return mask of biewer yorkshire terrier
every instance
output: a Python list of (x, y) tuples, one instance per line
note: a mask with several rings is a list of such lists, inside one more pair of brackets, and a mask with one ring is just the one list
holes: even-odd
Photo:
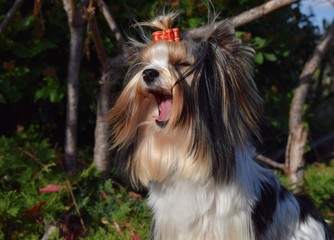
[(325, 223), (309, 201), (300, 197), (296, 197), (282, 187), (272, 171), (261, 167), (254, 161), (255, 151), (252, 145), (254, 139), (259, 137), (258, 125), (262, 103), (253, 80), (252, 67), (254, 51), (236, 38), (233, 26), (227, 20), (215, 27), (213, 22), (201, 40), (180, 39), (180, 30), (173, 27), (178, 13), (168, 13), (149, 22), (139, 23), (141, 29), (145, 26), (155, 29), (151, 39), (143, 37), (141, 42), (132, 40), (126, 51), (131, 57), (130, 66), (125, 87), (108, 116), (108, 120), (112, 126), (112, 146), (116, 152), (116, 158), (123, 162), (133, 184), (138, 187), (147, 187), (149, 191), (148, 204), (154, 214), (150, 239), (159, 240), (296, 240), (317, 240), (332, 239)]

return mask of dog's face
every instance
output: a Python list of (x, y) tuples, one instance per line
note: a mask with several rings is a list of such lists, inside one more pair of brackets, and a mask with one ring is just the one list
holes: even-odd
[[(142, 68), (139, 72), (138, 77), (132, 80), (137, 81), (137, 94), (141, 95), (149, 101), (147, 109), (141, 109), (141, 111), (146, 111), (147, 120), (146, 125), (150, 125), (152, 131), (156, 130), (157, 131), (162, 130), (168, 126), (173, 125), (173, 119), (178, 118), (178, 114), (180, 111), (176, 102), (181, 101), (182, 95), (177, 86), (177, 82), (189, 66), (191, 66), (193, 61), (193, 57), (186, 45), (187, 44), (162, 41), (157, 43), (148, 45), (142, 50), (141, 59)], [(169, 128), (166, 132), (171, 130)]]
[[(146, 186), (152, 181), (163, 181), (167, 179), (188, 179), (194, 181), (206, 181), (212, 178), (216, 181), (227, 181), (233, 176), (235, 167), (234, 155), (236, 148), (247, 147), (252, 134), (257, 133), (257, 124), (259, 108), (261, 101), (258, 96), (252, 78), (252, 64), (253, 50), (242, 45), (240, 41), (235, 37), (233, 27), (226, 22), (215, 28), (208, 31), (203, 40), (197, 42), (193, 41), (172, 42), (162, 41), (154, 43), (134, 44), (131, 49), (134, 57), (128, 75), (127, 84), (107, 118), (112, 125), (113, 145), (120, 160), (126, 163), (126, 168), (129, 172), (134, 183)], [(154, 23), (155, 27), (160, 26), (163, 31), (164, 24), (172, 22), (170, 15), (158, 18)]]

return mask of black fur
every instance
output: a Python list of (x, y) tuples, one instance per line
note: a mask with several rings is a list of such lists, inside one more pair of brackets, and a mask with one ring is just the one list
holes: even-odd
[(331, 233), (328, 228), (320, 213), (311, 200), (309, 199), (305, 196), (296, 196), (296, 200), (297, 200), (300, 207), (300, 221), (303, 222), (309, 217), (311, 217), (322, 224), (325, 231), (325, 234), (326, 240), (333, 240)]
[(275, 213), (277, 202), (279, 198), (277, 191), (273, 185), (272, 187), (272, 184), (268, 182), (265, 182), (261, 183), (261, 190), (260, 197), (257, 201), (253, 209), (252, 214), (252, 220), (255, 230), (255, 234), (256, 238), (257, 238), (263, 234), (267, 229), (273, 221), (273, 217)]

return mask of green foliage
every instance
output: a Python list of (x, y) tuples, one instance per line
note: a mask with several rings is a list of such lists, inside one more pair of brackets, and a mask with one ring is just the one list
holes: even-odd
[[(116, 187), (111, 180), (104, 180), (93, 165), (78, 172), (75, 176), (69, 177), (65, 175), (62, 167), (60, 155), (50, 144), (48, 140), (40, 136), (38, 127), (33, 126), (27, 130), (21, 129), (11, 138), (0, 137), (0, 176), (2, 180), (0, 186), (0, 235), (7, 239), (40, 239), (44, 232), (45, 225), (51, 225), (58, 226), (62, 231), (56, 231), (57, 239), (61, 236), (68, 237), (80, 237), (86, 239), (103, 239), (103, 235), (110, 239), (127, 239), (136, 234), (143, 239), (147, 239), (150, 219), (149, 212), (141, 196), (134, 193), (129, 192), (123, 187)], [(77, 234), (71, 230), (76, 225), (80, 226)], [(101, 235), (101, 238), (91, 237)], [(83, 221), (87, 231), (82, 225)]]
[(334, 220), (333, 215), (334, 206), (332, 200), (334, 196), (334, 161), (331, 161), (328, 165), (324, 164), (316, 163), (309, 166), (305, 175), (305, 185), (306, 191), (311, 198), (315, 201), (316, 205), (320, 208), (322, 212), (326, 213), (327, 217), (331, 217), (332, 222)]
[(3, 64), (4, 68), (4, 72), (0, 75), (0, 104), (5, 104), (9, 102), (17, 102), (22, 99), (22, 98), (24, 94), (24, 89), (28, 86), (28, 82), (25, 79), (30, 71), (27, 67), (19, 66), (15, 66), (15, 61), (12, 60)]
[[(49, 182), (57, 184), (62, 182), (62, 174), (53, 175), (49, 174), (56, 168), (56, 151), (52, 149), (48, 141), (40, 137), (38, 133), (39, 129), (33, 126), (27, 130), (20, 129), (12, 138), (0, 137), (0, 176), (2, 180), (0, 187), (1, 191), (0, 218), (0, 228), (5, 236), (9, 236), (14, 239), (23, 239), (27, 236), (37, 238), (39, 232), (43, 232), (43, 226), (40, 222), (44, 219), (53, 220), (56, 214), (67, 209), (60, 201), (64, 194), (58, 196), (46, 195), (38, 195), (38, 189)], [(47, 213), (42, 215), (41, 209)], [(46, 214), (49, 212), (53, 214)]]
[(46, 82), (46, 84), (35, 92), (35, 100), (48, 99), (52, 103), (57, 103), (63, 100), (65, 91), (64, 87), (56, 76), (52, 77), (53, 76), (48, 76), (42, 79)]

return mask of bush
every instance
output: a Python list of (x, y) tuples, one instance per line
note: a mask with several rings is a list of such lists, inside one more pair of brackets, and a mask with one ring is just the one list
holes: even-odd
[(334, 220), (334, 161), (332, 161), (328, 164), (321, 163), (314, 163), (308, 167), (305, 176), (305, 189), (307, 193), (310, 197), (315, 203), (322, 213), (325, 218), (328, 219), (329, 224), (332, 230), (334, 230), (334, 224), (333, 226)]
[[(147, 239), (150, 217), (146, 204), (139, 195), (128, 191), (124, 188), (115, 184), (110, 180), (103, 179), (93, 165), (87, 167), (71, 178), (64, 174), (61, 155), (51, 145), (48, 140), (40, 136), (38, 127), (33, 126), (26, 130), (20, 128), (12, 138), (0, 137), (0, 175), (1, 179), (0, 192), (0, 239), (39, 239), (48, 231), (48, 239), (75, 239), (79, 238), (86, 239), (129, 239), (137, 237), (141, 239)], [(87, 154), (80, 154), (88, 158)]]

